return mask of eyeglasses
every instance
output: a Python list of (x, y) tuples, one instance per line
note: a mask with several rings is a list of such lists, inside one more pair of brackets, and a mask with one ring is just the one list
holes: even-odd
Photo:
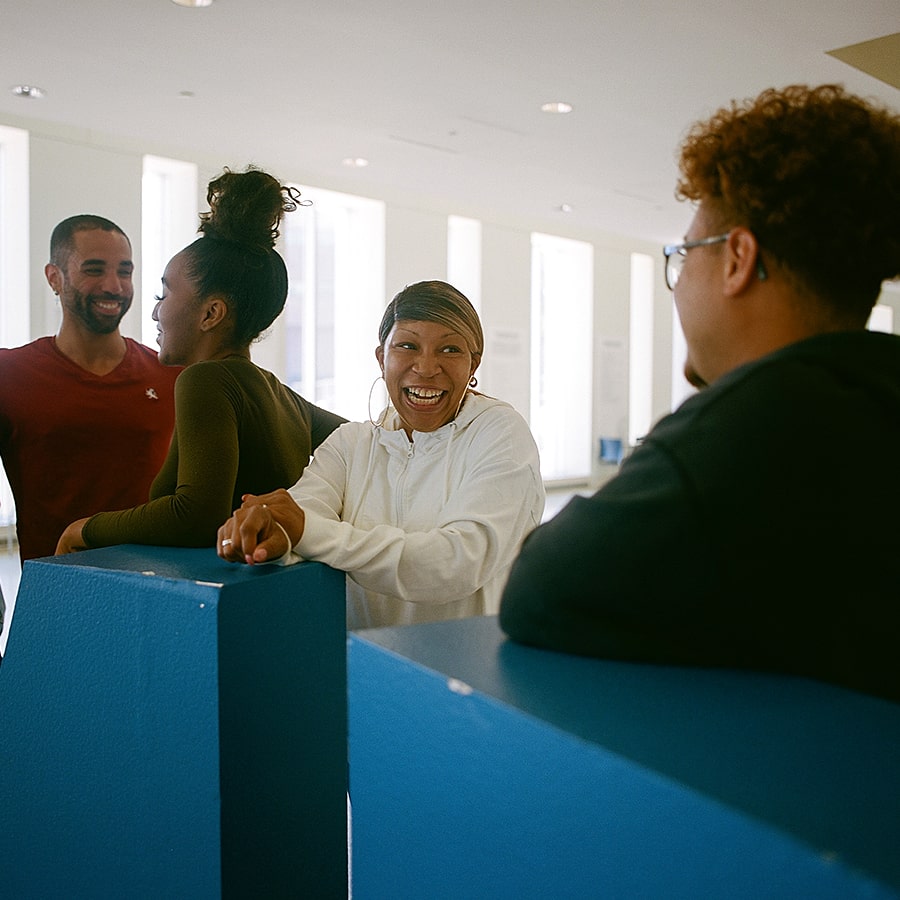
[(710, 245), (723, 242), (729, 237), (730, 232), (723, 234), (678, 244), (667, 245), (663, 247), (663, 253), (665, 260), (665, 275), (666, 285), (670, 290), (674, 290), (679, 278), (688, 250), (696, 247)]
[[(663, 247), (663, 253), (665, 260), (665, 278), (667, 286), (670, 290), (674, 290), (679, 278), (688, 250), (696, 247), (711, 245), (725, 241), (729, 237), (730, 232), (697, 240), (684, 242), (680, 244), (667, 245)], [(767, 277), (767, 271), (761, 256), (757, 250), (756, 267), (756, 276), (761, 281), (765, 281)]]

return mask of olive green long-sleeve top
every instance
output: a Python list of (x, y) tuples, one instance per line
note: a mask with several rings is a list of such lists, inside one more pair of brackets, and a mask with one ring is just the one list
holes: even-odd
[(218, 528), (240, 504), (243, 493), (257, 494), (295, 485), (314, 450), (344, 419), (306, 401), (268, 372), (241, 356), (192, 364), (179, 375), (175, 385), (175, 427), (168, 455), (150, 490), (149, 502), (129, 509), (95, 514), (84, 526), (83, 537), (90, 547), (127, 543), (190, 547), (214, 545)]

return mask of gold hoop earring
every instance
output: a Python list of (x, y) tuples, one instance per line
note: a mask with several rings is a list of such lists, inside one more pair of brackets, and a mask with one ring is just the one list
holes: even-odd
[[(370, 388), (367, 407), (368, 415), (368, 419), (374, 427), (382, 427), (387, 416), (390, 405), (390, 400), (389, 396), (386, 405), (385, 405), (377, 422), (373, 419), (371, 409), (372, 397), (376, 386), (379, 380), (384, 382), (384, 376), (382, 375), (376, 378)], [(385, 383), (385, 391), (386, 389), (386, 381)]]

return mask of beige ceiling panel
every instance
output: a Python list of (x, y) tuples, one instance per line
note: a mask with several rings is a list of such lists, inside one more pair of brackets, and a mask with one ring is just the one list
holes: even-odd
[(828, 54), (900, 90), (900, 32), (879, 38), (828, 51)]

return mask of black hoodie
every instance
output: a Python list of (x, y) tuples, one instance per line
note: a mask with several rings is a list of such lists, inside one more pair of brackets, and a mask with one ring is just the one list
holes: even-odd
[(500, 625), (515, 641), (591, 656), (665, 663), (754, 668), (814, 677), (900, 702), (900, 336), (862, 331), (821, 335), (787, 347), (728, 373), (659, 422), (622, 466), (620, 473), (591, 498), (575, 497), (555, 518), (536, 529), (525, 542), (502, 597)]

